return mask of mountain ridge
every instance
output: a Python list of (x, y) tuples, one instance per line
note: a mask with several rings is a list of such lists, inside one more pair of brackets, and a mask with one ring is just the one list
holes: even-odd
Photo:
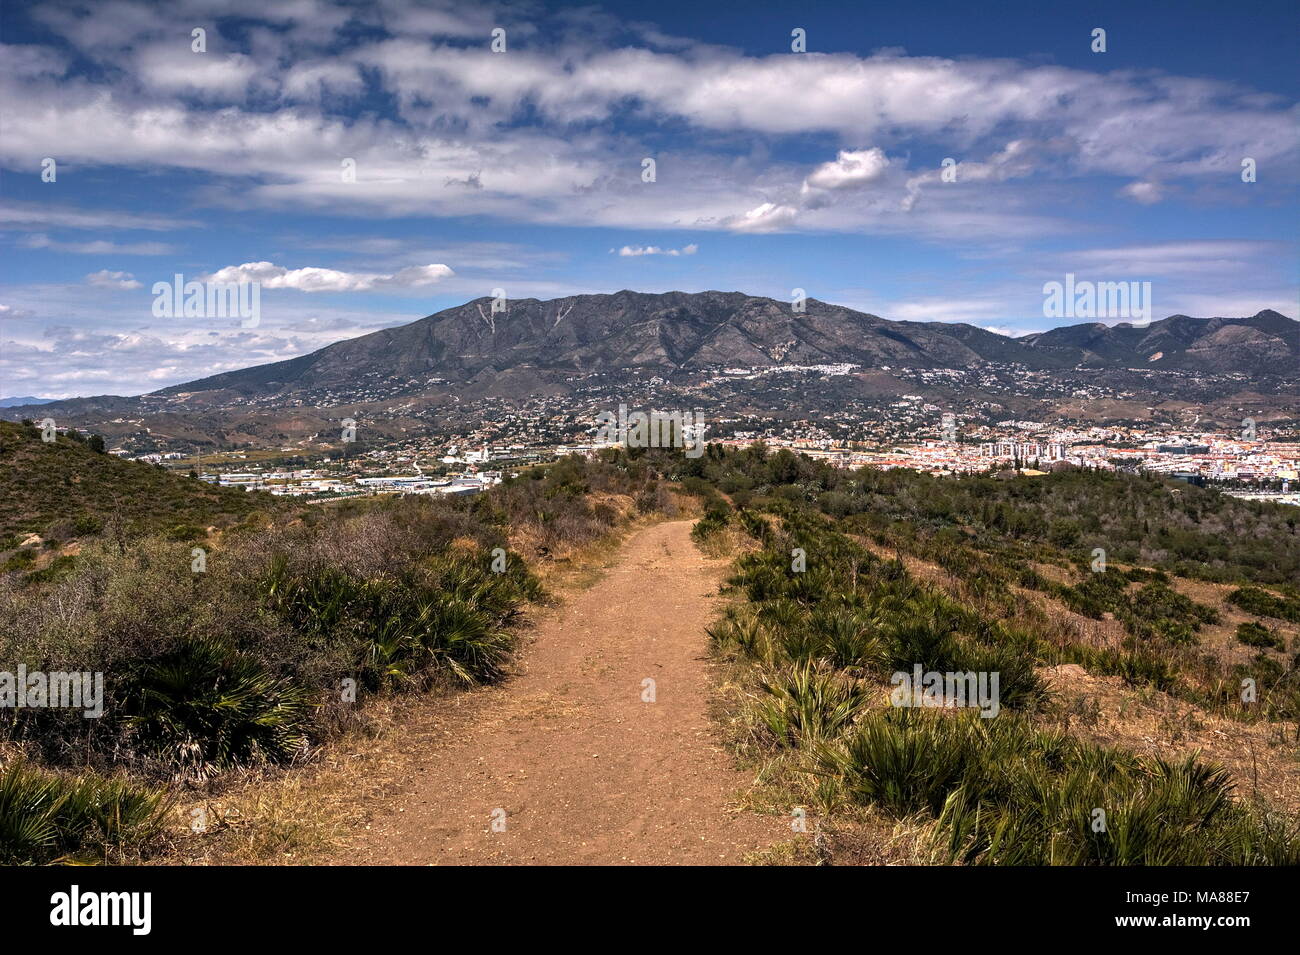
[(210, 406), (277, 399), (310, 403), (356, 401), (377, 390), (393, 394), (417, 394), (500, 379), (506, 391), (536, 387), (539, 378), (643, 368), (671, 374), (715, 367), (850, 363), (868, 367), (968, 368), (983, 362), (1018, 363), (1035, 370), (1076, 367), (1155, 367), (1194, 372), (1284, 375), (1300, 369), (1300, 323), (1270, 309), (1243, 318), (1170, 316), (1144, 326), (1087, 322), (1014, 338), (966, 323), (895, 321), (809, 298), (800, 312), (789, 303), (736, 291), (644, 293), (626, 289), (610, 294), (512, 300), (494, 314), (490, 297), (475, 299), (407, 323), (336, 342), (295, 358), (222, 373), (163, 388), (140, 397), (94, 396), (39, 406), (54, 411), (71, 403), (101, 411), (120, 410), (146, 398)]

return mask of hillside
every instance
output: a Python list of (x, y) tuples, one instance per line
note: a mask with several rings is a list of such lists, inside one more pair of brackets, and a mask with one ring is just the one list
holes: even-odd
[(1221, 318), (1200, 319), (1179, 314), (1143, 327), (1125, 323), (1110, 326), (1100, 323), (1074, 325), (1024, 337), (1018, 341), (1037, 353), (1052, 355), (1072, 365), (1139, 367), (1157, 363), (1159, 367), (1216, 372), (1240, 372), (1248, 374), (1294, 374), (1300, 366), (1300, 324), (1275, 311), (1265, 310), (1247, 318)]
[(0, 550), (10, 550), (32, 533), (48, 541), (63, 541), (95, 534), (115, 524), (128, 534), (225, 523), (257, 510), (278, 506), (274, 498), (233, 488), (222, 488), (178, 475), (149, 464), (124, 460), (93, 450), (87, 444), (61, 435), (52, 443), (43, 442), (37, 429), (0, 421)]

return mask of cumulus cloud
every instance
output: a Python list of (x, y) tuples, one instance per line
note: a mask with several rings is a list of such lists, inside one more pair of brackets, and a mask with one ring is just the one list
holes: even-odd
[(135, 58), (135, 70), (140, 80), (150, 88), (164, 92), (227, 99), (238, 97), (245, 92), (257, 73), (257, 67), (253, 58), (243, 54), (225, 54), (215, 51), (200, 53), (193, 52), (188, 45), (168, 40), (145, 47), (138, 51)]
[(134, 290), (142, 287), (142, 283), (136, 280), (131, 273), (122, 271), (112, 271), (105, 269), (86, 276), (86, 282), (93, 286), (118, 290)]
[(851, 151), (840, 151), (835, 161), (822, 164), (804, 180), (803, 192), (813, 189), (835, 190), (861, 186), (880, 179), (890, 162), (881, 148), (872, 148), (867, 150)]
[(765, 202), (737, 216), (731, 218), (726, 222), (731, 229), (743, 232), (768, 232), (777, 231), (794, 224), (799, 212), (798, 208), (793, 205)]
[(306, 292), (347, 292), (426, 287), (437, 283), (455, 274), (451, 267), (441, 264), (408, 267), (391, 274), (346, 272), (327, 268), (311, 267), (291, 269), (264, 261), (225, 267), (203, 277), (204, 281), (233, 284), (256, 281), (263, 289), (294, 289)]

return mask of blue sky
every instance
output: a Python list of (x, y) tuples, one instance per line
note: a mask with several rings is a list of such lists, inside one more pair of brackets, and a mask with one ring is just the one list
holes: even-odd
[[(514, 299), (592, 292), (733, 289), (788, 299), (793, 290), (895, 319), (969, 322), (1013, 334), (1045, 328), (1042, 285), (1074, 272), (1080, 279), (1152, 282), (1153, 314), (1244, 315), (1269, 307), (1297, 316), (1297, 193), (1300, 164), (1300, 4), (1256, 3), (972, 4), (510, 4), (100, 0), (6, 5), (0, 61), (0, 395), (135, 394), (224, 370), (280, 359), (503, 289)], [(243, 329), (237, 320), (154, 318), (151, 286), (180, 272), (188, 279), (245, 279), (262, 283), (262, 323)], [(488, 49), (495, 27), (506, 30), (506, 52)], [(793, 29), (806, 31), (807, 53), (791, 52)], [(1106, 29), (1106, 52), (1091, 51), (1093, 28)], [(206, 53), (191, 50), (194, 28), (206, 29)], [(57, 180), (41, 181), (44, 158), (57, 160)], [(1255, 160), (1257, 182), (1241, 181), (1244, 157)], [(642, 182), (643, 158), (656, 160), (656, 181)], [(943, 159), (956, 160), (956, 182), (942, 181)], [(356, 160), (356, 181), (343, 182), (342, 160)]]

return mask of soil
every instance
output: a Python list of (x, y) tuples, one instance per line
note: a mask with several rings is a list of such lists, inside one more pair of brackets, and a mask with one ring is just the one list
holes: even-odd
[(727, 561), (707, 559), (690, 541), (690, 521), (673, 521), (636, 530), (600, 581), (571, 596), (540, 619), (521, 655), (521, 673), (506, 683), (467, 694), (455, 708), (434, 700), (402, 730), (406, 778), (369, 801), (362, 821), (332, 860), (339, 864), (742, 864), (748, 854), (790, 837), (789, 819), (740, 811), (738, 804), (753, 780), (725, 752), (709, 713), (714, 687), (705, 629), (718, 607), (717, 589)]

